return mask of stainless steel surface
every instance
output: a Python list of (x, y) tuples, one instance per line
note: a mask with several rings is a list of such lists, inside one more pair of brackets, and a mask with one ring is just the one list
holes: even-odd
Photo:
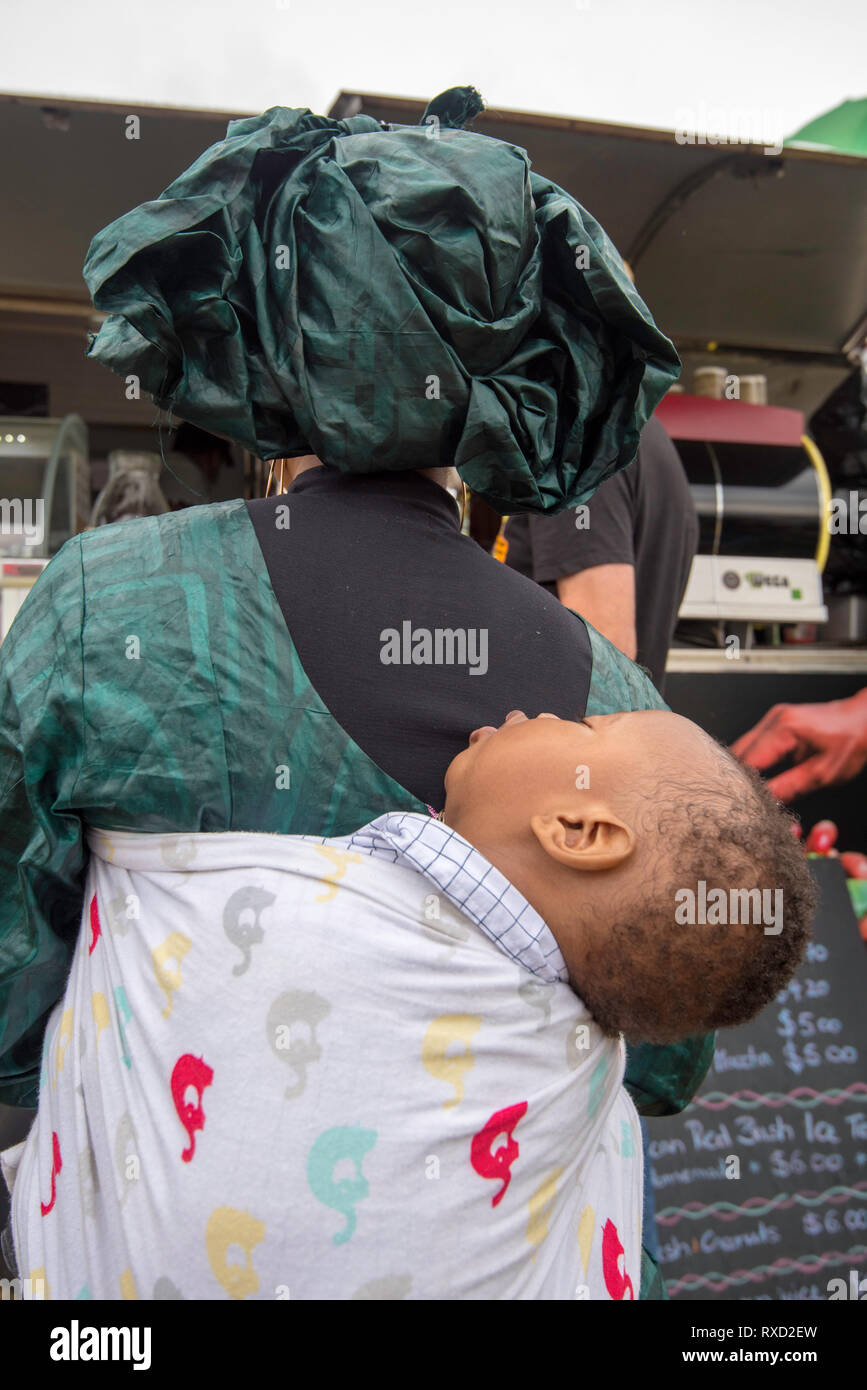
[(669, 651), (666, 666), (667, 672), (743, 671), (747, 669), (765, 672), (798, 673), (863, 673), (867, 679), (867, 648), (817, 647), (791, 649), (775, 648), (741, 649), (736, 658), (728, 657), (724, 648), (701, 648), (683, 647), (673, 648)]
[(867, 596), (851, 594), (832, 596), (826, 600), (829, 616), (827, 624), (822, 627), (822, 638), (831, 642), (848, 643), (867, 643)]

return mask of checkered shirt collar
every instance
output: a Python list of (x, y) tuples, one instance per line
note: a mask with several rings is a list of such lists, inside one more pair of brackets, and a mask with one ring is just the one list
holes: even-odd
[(349, 849), (410, 867), (424, 876), (508, 955), (544, 982), (568, 981), (567, 967), (556, 941), (545, 921), (513, 884), (460, 834), (438, 820), (418, 813), (392, 812), (378, 817), (341, 841)]

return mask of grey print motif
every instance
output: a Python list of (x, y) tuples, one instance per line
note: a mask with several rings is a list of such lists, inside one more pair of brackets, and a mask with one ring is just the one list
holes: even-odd
[(78, 1161), (80, 1197), (82, 1208), (86, 1215), (91, 1218), (96, 1217), (96, 1201), (99, 1190), (99, 1184), (91, 1150), (88, 1145), (80, 1152)]
[(131, 1190), (138, 1180), (139, 1163), (137, 1131), (129, 1114), (125, 1113), (120, 1119), (117, 1126), (114, 1150), (116, 1167), (121, 1180), (122, 1192), (119, 1205), (124, 1205)]
[[(434, 918), (429, 918), (426, 909), (424, 924), (426, 930), (443, 940), (444, 949), (437, 958), (441, 961), (451, 960), (460, 944), (470, 939), (471, 929), (468, 923), (456, 914), (450, 912), (444, 903), (441, 910), (438, 909)], [(429, 899), (435, 895), (428, 895)]]
[(259, 920), (261, 912), (276, 901), (275, 895), (255, 886), (247, 886), (239, 889), (227, 900), (223, 913), (223, 929), (230, 942), (242, 951), (242, 960), (235, 965), (232, 972), (236, 977), (244, 974), (251, 964), (251, 946), (264, 940), (264, 930)]
[(331, 1004), (316, 992), (290, 991), (279, 996), (274, 1000), (269, 1010), (266, 1023), (267, 1038), (274, 1054), (295, 1072), (297, 1082), (285, 1090), (286, 1098), (293, 1099), (302, 1094), (306, 1086), (308, 1066), (322, 1057), (322, 1049), (317, 1037), (316, 1029), (331, 1012)]
[(387, 1276), (372, 1280), (360, 1286), (352, 1296), (352, 1301), (385, 1300), (393, 1301), (405, 1298), (410, 1292), (412, 1285), (412, 1279), (410, 1275)]
[(131, 919), (128, 915), (128, 909), (127, 896), (122, 893), (113, 897), (105, 906), (105, 911), (112, 934), (126, 936)]
[(591, 1045), (590, 1028), (590, 1022), (580, 1022), (570, 1026), (566, 1036), (566, 1059), (569, 1070), (574, 1071), (581, 1067), (589, 1054), (589, 1049)]
[(153, 1291), (153, 1300), (156, 1301), (184, 1301), (184, 1296), (167, 1276), (161, 1276), (155, 1283)]
[(163, 861), (170, 869), (179, 870), (184, 870), (187, 866), (196, 857), (197, 849), (195, 842), (192, 837), (175, 834), (168, 836), (160, 842), (160, 851)]
[(533, 1008), (540, 1010), (543, 1015), (538, 1022), (536, 1032), (551, 1022), (551, 998), (555, 986), (549, 982), (534, 980), (528, 980), (519, 986), (518, 993), (523, 1002)]

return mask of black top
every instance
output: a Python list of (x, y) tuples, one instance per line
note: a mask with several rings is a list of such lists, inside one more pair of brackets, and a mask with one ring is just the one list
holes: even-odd
[(471, 730), (485, 724), (499, 725), (512, 708), (576, 719), (584, 714), (591, 674), (591, 651), (585, 625), (545, 591), (497, 561), (460, 532), (458, 507), (449, 492), (417, 473), (347, 475), (320, 466), (301, 474), (285, 495), (249, 502), (248, 508), (278, 601), (306, 674), (336, 720), (375, 763), (415, 796), (439, 809), (443, 803), (443, 777), (450, 761), (465, 747)]
[(588, 504), (588, 529), (576, 529), (577, 512), (573, 509), (552, 517), (520, 515), (510, 518), (504, 532), (509, 545), (506, 563), (556, 595), (556, 580), (604, 564), (629, 564), (635, 567), (637, 662), (650, 670), (655, 686), (663, 691), (665, 663), (699, 537), (698, 520), (684, 469), (671, 439), (659, 421), (652, 417), (642, 432), (638, 454), (632, 464), (604, 482)]

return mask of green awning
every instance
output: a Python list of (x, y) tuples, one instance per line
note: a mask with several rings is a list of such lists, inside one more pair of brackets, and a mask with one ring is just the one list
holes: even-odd
[(809, 122), (784, 141), (784, 145), (805, 145), (818, 149), (867, 157), (867, 98), (847, 100), (838, 106)]

